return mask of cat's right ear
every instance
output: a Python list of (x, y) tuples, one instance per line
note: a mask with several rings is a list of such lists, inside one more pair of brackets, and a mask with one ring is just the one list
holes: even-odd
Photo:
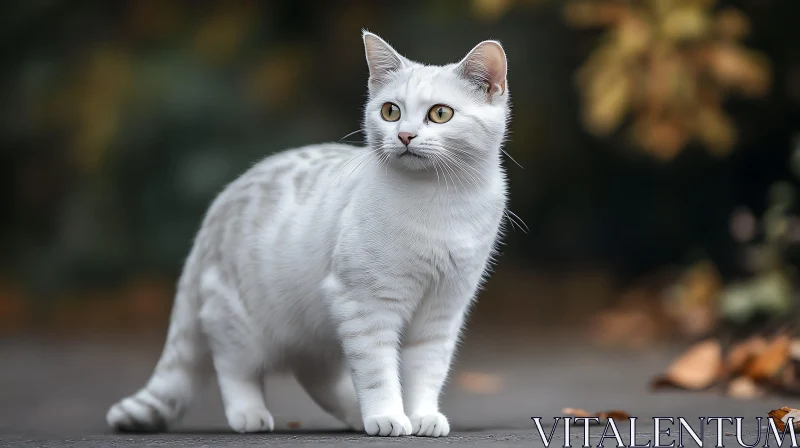
[(364, 43), (366, 58), (369, 69), (369, 86), (370, 90), (376, 89), (390, 80), (393, 73), (402, 69), (407, 65), (407, 60), (399, 54), (385, 41), (375, 34), (369, 32), (364, 30), (362, 35)]
[(507, 62), (505, 52), (499, 42), (493, 40), (489, 40), (480, 43), (468, 53), (468, 54), (457, 66), (457, 72), (466, 79), (483, 90), (487, 94), (490, 99), (496, 96), (502, 96), (506, 91)]

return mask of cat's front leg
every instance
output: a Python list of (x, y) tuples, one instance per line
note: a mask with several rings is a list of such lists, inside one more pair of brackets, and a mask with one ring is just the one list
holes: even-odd
[(466, 311), (475, 292), (473, 287), (437, 293), (424, 300), (406, 332), (402, 354), (402, 372), (405, 407), (412, 423), (412, 431), (413, 435), (434, 437), (447, 436), (450, 431), (449, 421), (439, 410), (439, 397), (449, 372), (455, 349)]
[(404, 412), (398, 364), (400, 336), (404, 321), (400, 301), (389, 297), (374, 296), (376, 292), (366, 287), (347, 288), (333, 276), (326, 280), (326, 291), (331, 297), (331, 310), (337, 322), (337, 329), (347, 361), (351, 369), (365, 430), (368, 435), (389, 436), (411, 435), (411, 424)]

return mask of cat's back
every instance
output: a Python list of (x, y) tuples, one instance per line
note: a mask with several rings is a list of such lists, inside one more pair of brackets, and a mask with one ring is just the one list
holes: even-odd
[(334, 169), (343, 167), (346, 163), (364, 152), (365, 148), (342, 144), (329, 143), (307, 146), (286, 150), (267, 157), (258, 162), (223, 189), (211, 205), (206, 216), (206, 221), (219, 217), (229, 218), (230, 212), (240, 212), (252, 205), (253, 211), (265, 211), (271, 207), (275, 208), (282, 199), (293, 199), (294, 204), (302, 204), (307, 200), (309, 195), (316, 191), (316, 181), (321, 181)]
[(270, 234), (272, 239), (279, 238), (281, 232), (286, 232), (287, 223), (298, 223), (297, 216), (307, 214), (304, 210), (313, 209), (329, 195), (335, 194), (337, 189), (333, 184), (336, 178), (346, 182), (348, 165), (355, 165), (368, 149), (344, 144), (327, 143), (286, 150), (267, 157), (257, 163), (224, 188), (209, 207), (196, 240), (196, 249), (202, 260), (210, 260), (231, 266), (256, 235)]

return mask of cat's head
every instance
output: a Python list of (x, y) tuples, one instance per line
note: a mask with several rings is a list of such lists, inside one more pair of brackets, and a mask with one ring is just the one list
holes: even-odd
[(433, 170), (447, 164), (441, 171), (461, 166), (461, 170), (475, 169), (477, 165), (498, 164), (500, 147), (505, 137), (509, 111), (506, 54), (498, 41), (483, 41), (475, 47), (459, 62), (443, 66), (432, 66), (414, 62), (400, 55), (386, 42), (376, 35), (365, 31), (363, 37), (369, 71), (369, 99), (365, 108), (364, 127), (369, 145), (377, 151), (381, 160), (409, 170)]

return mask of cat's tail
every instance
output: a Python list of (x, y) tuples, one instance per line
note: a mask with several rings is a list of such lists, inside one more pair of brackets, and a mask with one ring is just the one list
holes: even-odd
[(201, 331), (198, 316), (198, 300), (196, 287), (181, 279), (172, 312), (170, 327), (163, 352), (151, 377), (145, 386), (135, 394), (121, 400), (110, 408), (106, 417), (107, 422), (114, 430), (128, 432), (152, 432), (165, 430), (169, 424), (180, 418), (190, 403), (197, 389), (209, 373), (207, 343)]

